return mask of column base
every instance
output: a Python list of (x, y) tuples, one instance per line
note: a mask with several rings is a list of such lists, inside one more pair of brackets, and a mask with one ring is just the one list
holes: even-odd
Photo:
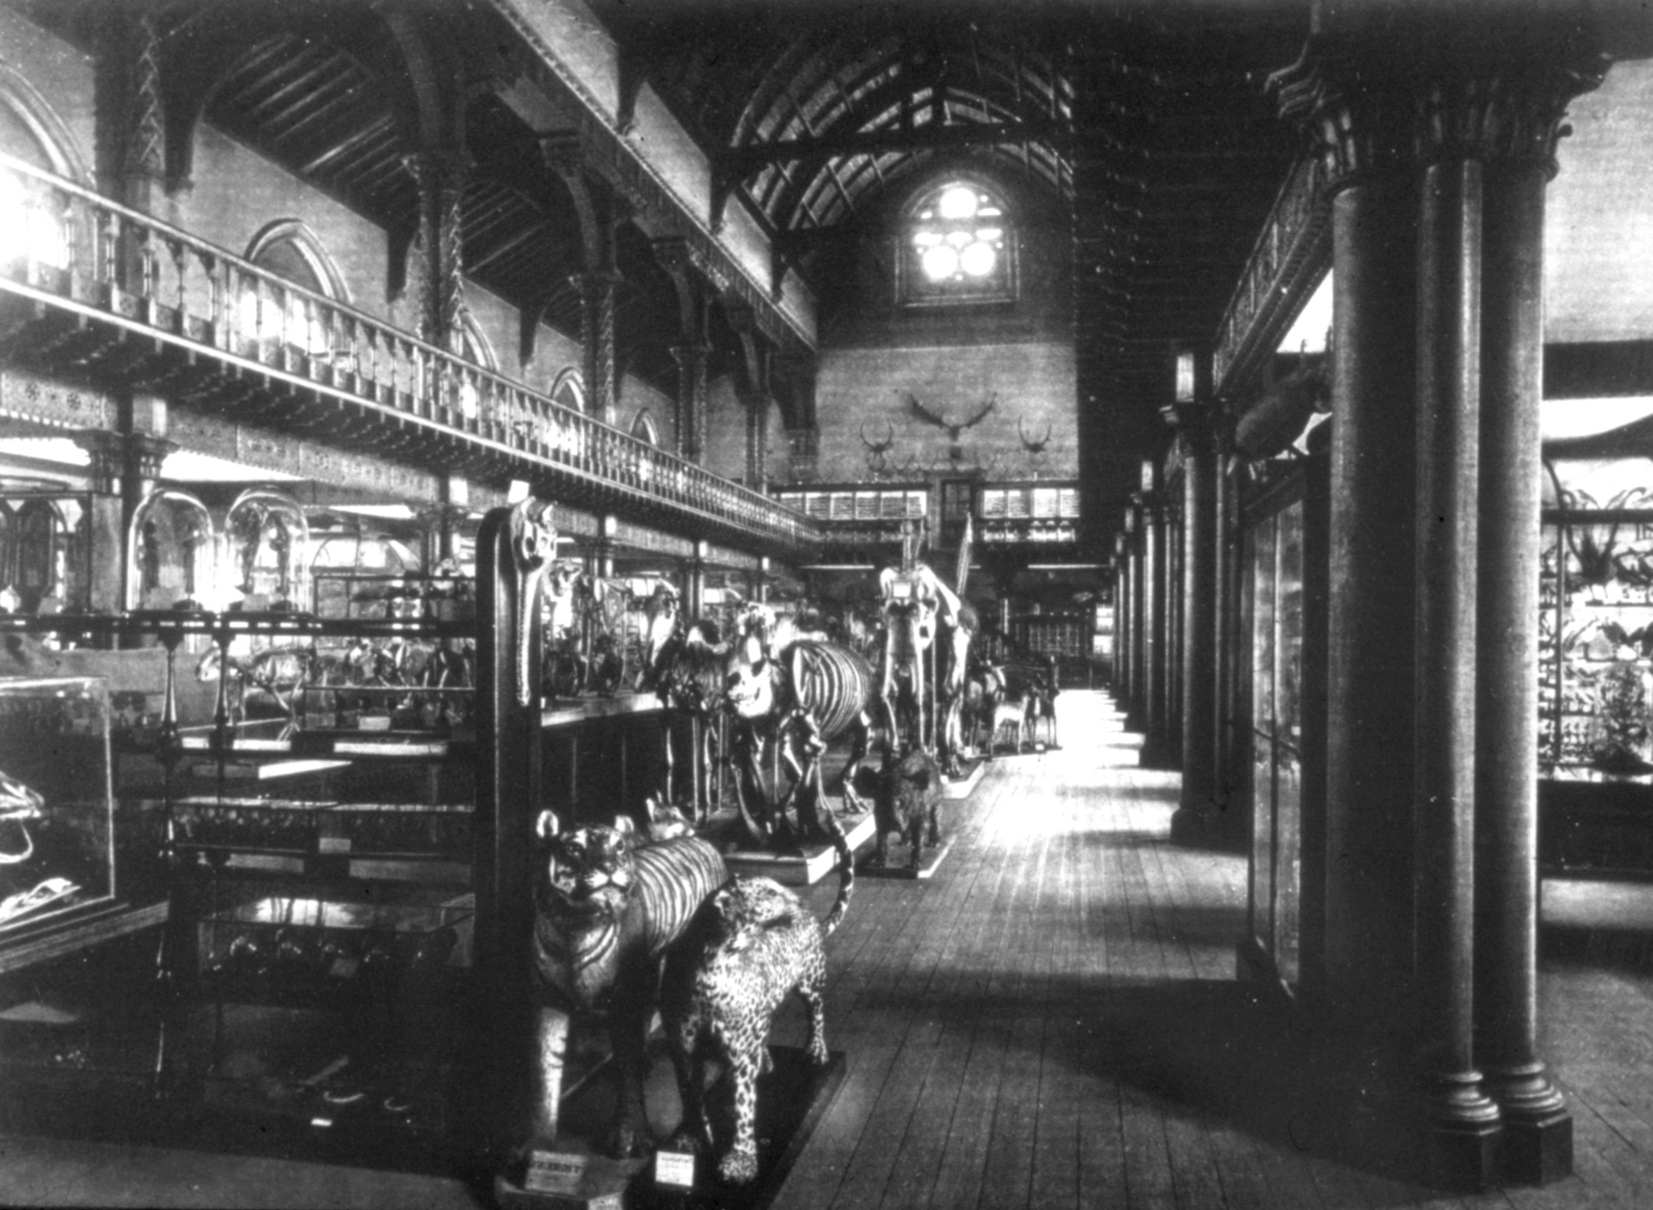
[(1484, 1087), (1502, 1111), (1505, 1128), (1502, 1166), (1504, 1178), (1511, 1182), (1542, 1185), (1564, 1178), (1573, 1173), (1573, 1125), (1563, 1097), (1551, 1080), (1543, 1063), (1534, 1058), (1519, 1063), (1489, 1064), (1484, 1070)]
[(1431, 1181), (1442, 1189), (1464, 1192), (1482, 1190), (1494, 1184), (1498, 1179), (1502, 1136), (1501, 1126), (1495, 1122), (1486, 1127), (1472, 1130), (1435, 1126), (1431, 1131), (1429, 1164)]
[(1431, 1179), (1443, 1188), (1462, 1191), (1479, 1190), (1498, 1180), (1504, 1124), (1498, 1105), (1481, 1089), (1479, 1072), (1441, 1074), (1432, 1081), (1433, 1087), (1428, 1100), (1429, 1164)]
[(1563, 1108), (1541, 1119), (1508, 1117), (1505, 1124), (1503, 1144), (1502, 1175), (1507, 1182), (1542, 1185), (1573, 1175), (1573, 1123), (1570, 1113)]

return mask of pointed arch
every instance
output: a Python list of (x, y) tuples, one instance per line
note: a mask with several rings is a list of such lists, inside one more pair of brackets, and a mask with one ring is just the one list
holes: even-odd
[[(90, 166), (70, 129), (36, 88), (15, 68), (0, 61), (0, 116), (12, 120), (6, 124), (18, 129), (32, 141), (37, 156), (21, 155), (26, 159), (35, 160), (38, 166), (83, 185), (91, 186), (95, 183)], [(12, 153), (19, 154), (26, 148), (14, 148)]]
[(914, 192), (900, 212), (899, 253), (896, 259), (898, 300), (910, 306), (940, 306), (1013, 301), (1017, 294), (1015, 217), (1002, 189), (972, 173), (956, 172), (932, 178)]
[(244, 253), (245, 258), (257, 265), (335, 301), (350, 303), (351, 295), (346, 281), (314, 232), (301, 219), (283, 218), (267, 224), (256, 233)]
[(583, 377), (577, 369), (570, 367), (561, 371), (553, 381), (549, 394), (553, 401), (583, 413), (587, 412), (587, 399)]
[(651, 446), (660, 447), (660, 441), (658, 429), (655, 421), (647, 408), (638, 411), (630, 426), (630, 434), (634, 437)]

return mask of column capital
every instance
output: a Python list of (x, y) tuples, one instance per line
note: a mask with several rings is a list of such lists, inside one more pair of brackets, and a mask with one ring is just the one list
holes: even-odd
[(1609, 64), (1580, 19), (1541, 21), (1492, 29), (1454, 13), (1419, 17), (1402, 27), (1373, 30), (1344, 26), (1314, 32), (1296, 61), (1267, 80), (1282, 119), (1307, 129), (1328, 188), (1335, 191), (1358, 180), (1452, 159), (1538, 163), (1553, 175), (1557, 141), (1570, 130), (1563, 121), (1569, 100), (1600, 85)]
[(126, 437), (126, 450), (128, 459), (138, 478), (146, 480), (158, 479), (166, 457), (179, 448), (179, 444), (168, 439), (134, 432)]
[(93, 483), (93, 491), (102, 494), (115, 494), (119, 478), (124, 473), (126, 438), (124, 434), (112, 430), (86, 429), (73, 434), (73, 442), (88, 454), (89, 475)]

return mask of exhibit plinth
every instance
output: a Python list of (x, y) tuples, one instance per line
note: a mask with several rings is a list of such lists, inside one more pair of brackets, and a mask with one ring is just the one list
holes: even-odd
[[(673, 1152), (666, 1156), (674, 1163), (661, 1166), (661, 1176), (669, 1175), (670, 1181), (658, 1179), (653, 1164), (635, 1183), (627, 1206), (636, 1210), (763, 1210), (773, 1202), (801, 1151), (841, 1087), (848, 1068), (843, 1052), (832, 1051), (825, 1067), (812, 1067), (802, 1047), (770, 1046), (771, 1068), (758, 1078), (756, 1135), (758, 1142), (758, 1174), (745, 1185), (730, 1185), (718, 1179), (716, 1157), (707, 1153), (694, 1158), (692, 1185), (676, 1184), (685, 1165)], [(712, 1107), (723, 1089), (711, 1090)]]
[(620, 1160), (576, 1150), (547, 1150), (532, 1151), (520, 1180), (505, 1176), (496, 1177), (494, 1187), (496, 1201), (505, 1210), (623, 1210), (633, 1204), (626, 1193), (650, 1161), (642, 1159)]
[(962, 800), (968, 798), (985, 775), (987, 765), (985, 760), (978, 759), (971, 762), (969, 769), (959, 778), (945, 778), (943, 782), (943, 797), (949, 800)]
[(915, 867), (904, 862), (898, 863), (876, 864), (870, 860), (865, 860), (858, 864), (858, 874), (863, 877), (874, 878), (917, 880), (927, 880), (932, 877), (948, 855), (953, 844), (953, 838), (947, 837), (938, 845), (927, 848), (919, 864)]
[[(835, 847), (826, 843), (810, 843), (797, 854), (783, 854), (751, 849), (735, 849), (724, 854), (725, 863), (731, 873), (766, 876), (787, 886), (810, 886), (827, 876), (837, 865), (838, 853)], [(872, 839), (875, 825), (870, 811), (853, 822), (841, 821), (849, 848), (853, 852)]]

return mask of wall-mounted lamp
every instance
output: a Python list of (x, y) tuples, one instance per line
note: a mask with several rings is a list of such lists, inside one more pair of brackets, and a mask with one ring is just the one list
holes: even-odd
[(1143, 459), (1140, 464), (1139, 483), (1139, 490), (1144, 493), (1152, 493), (1156, 488), (1157, 470), (1155, 461), (1151, 459)]

